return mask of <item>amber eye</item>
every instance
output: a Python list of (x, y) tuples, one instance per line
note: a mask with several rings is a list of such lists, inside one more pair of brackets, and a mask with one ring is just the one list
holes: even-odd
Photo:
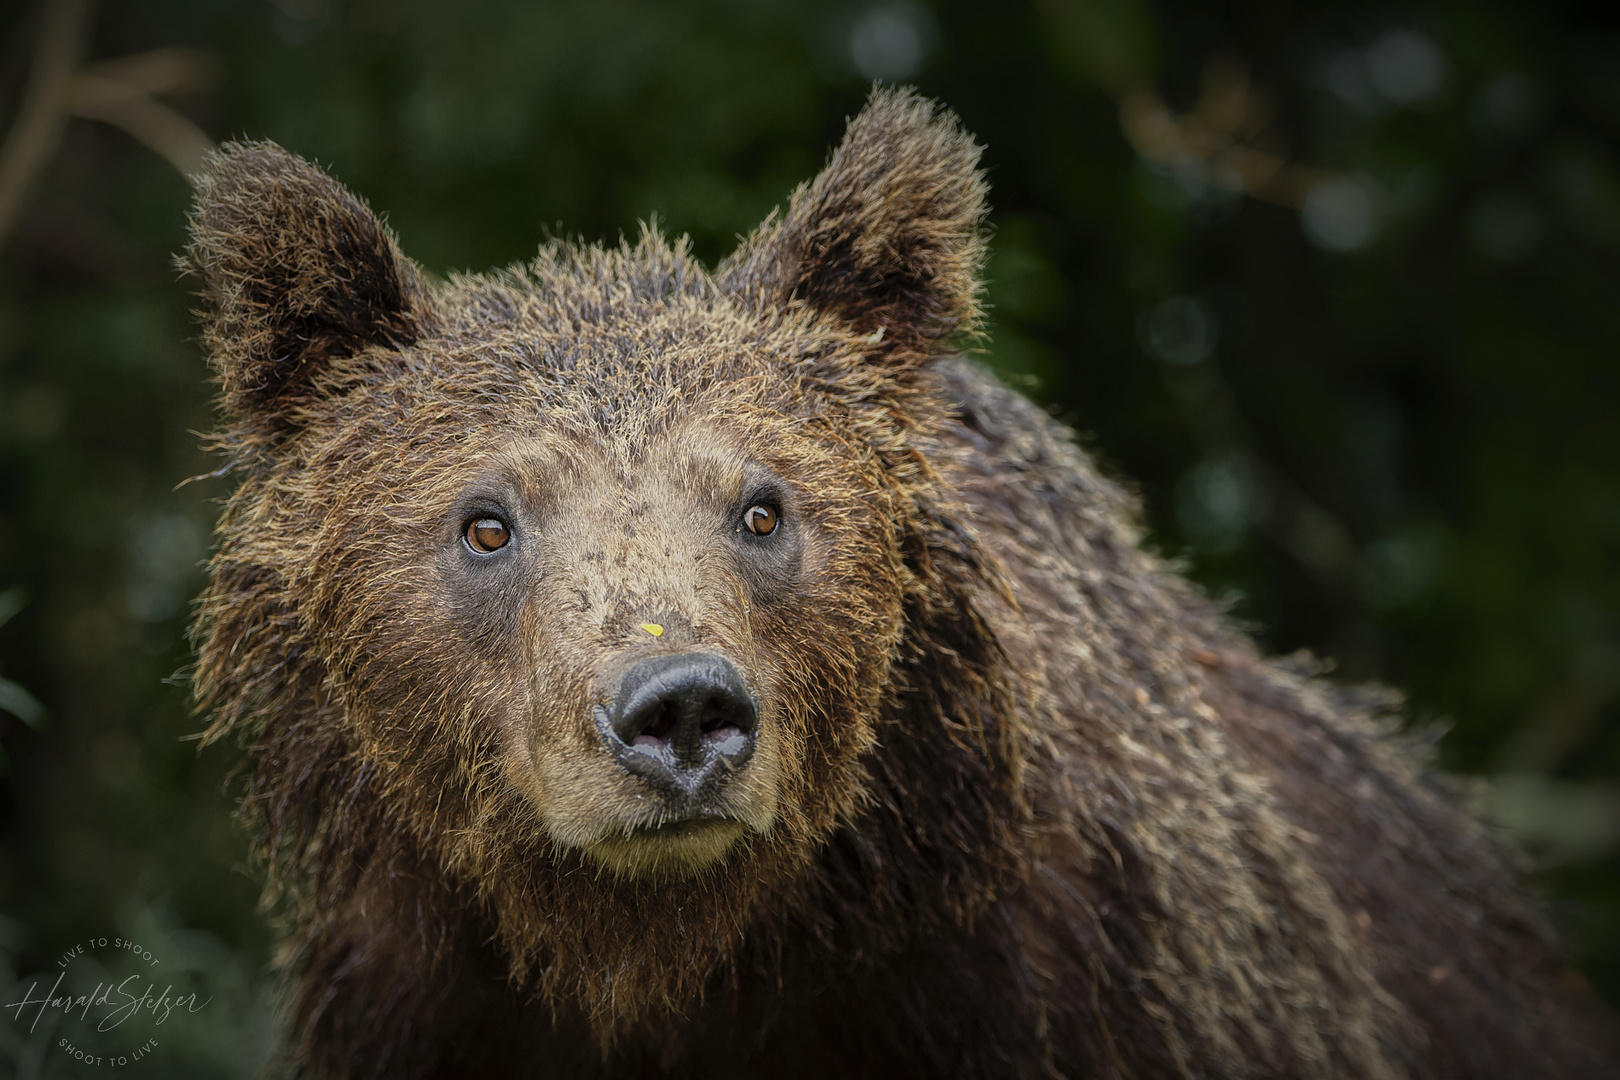
[(505, 523), (496, 518), (484, 517), (469, 522), (465, 535), (466, 542), (475, 551), (481, 553), (491, 553), (505, 546), (509, 540), (509, 532)]
[(775, 508), (761, 504), (757, 504), (750, 507), (744, 514), (744, 522), (751, 533), (760, 536), (768, 536), (776, 529), (778, 522), (778, 514)]

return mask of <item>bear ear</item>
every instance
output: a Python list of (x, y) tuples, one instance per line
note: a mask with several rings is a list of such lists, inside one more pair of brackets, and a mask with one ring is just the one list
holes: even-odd
[(785, 216), (768, 220), (717, 272), (721, 287), (762, 312), (805, 306), (840, 317), (853, 333), (869, 340), (872, 360), (903, 367), (918, 365), (940, 350), (953, 335), (974, 329), (979, 316), (978, 297), (984, 251), (985, 180), (978, 166), (980, 151), (954, 115), (908, 89), (876, 89), (819, 176), (795, 191)]
[(196, 196), (184, 267), (202, 278), (211, 309), (204, 316), (204, 339), (222, 383), (225, 409), (276, 431), (290, 426), (295, 409), (333, 383), (320, 377), (337, 361), (373, 346), (401, 348), (418, 339), (429, 319), (428, 297), (418, 269), (399, 252), (391, 234), (365, 204), (316, 167), (269, 142), (228, 143), (209, 155), (195, 178)]

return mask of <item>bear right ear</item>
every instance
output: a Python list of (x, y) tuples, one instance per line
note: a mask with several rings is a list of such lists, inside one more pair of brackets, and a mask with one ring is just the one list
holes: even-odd
[(225, 409), (273, 434), (287, 428), (298, 405), (320, 392), (319, 377), (337, 360), (379, 345), (397, 349), (418, 340), (430, 318), (428, 298), (418, 269), (399, 252), (390, 232), (362, 202), (319, 169), (269, 142), (228, 143), (209, 155), (194, 180), (196, 194), (189, 245), (182, 264), (203, 279), (211, 309), (205, 315), (204, 339), (222, 383)]
[(768, 220), (716, 273), (723, 290), (762, 313), (807, 308), (835, 319), (861, 340), (868, 362), (901, 371), (927, 361), (961, 331), (972, 331), (979, 317), (980, 274), (985, 253), (984, 226), (986, 186), (979, 164), (980, 150), (953, 114), (909, 89), (875, 89), (820, 175), (795, 191), (785, 216)]

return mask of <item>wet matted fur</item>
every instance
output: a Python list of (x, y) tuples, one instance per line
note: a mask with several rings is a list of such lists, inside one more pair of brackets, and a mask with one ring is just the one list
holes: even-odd
[[(246, 809), (282, 920), (294, 1068), (317, 1077), (544, 1076), (1595, 1077), (1609, 1075), (1617, 1046), (1611, 1017), (1578, 987), (1496, 845), (1392, 734), (1387, 700), (1351, 696), (1269, 660), (1136, 539), (1137, 508), (1048, 417), (953, 352), (976, 331), (985, 193), (976, 146), (951, 115), (907, 91), (877, 91), (823, 171), (712, 273), (654, 230), (616, 248), (555, 242), (522, 267), (429, 282), (365, 206), (318, 169), (265, 142), (225, 146), (201, 174), (187, 264), (206, 285), (205, 337), (222, 391), (221, 446), (237, 473), (195, 631), (211, 738), (237, 733), (252, 749)], [(700, 803), (674, 801), (617, 762), (596, 718), (636, 661), (686, 652), (723, 656), (741, 672), (759, 715), (751, 756)], [(497, 519), (507, 543), (493, 552), (469, 543), (469, 523)], [(758, 505), (776, 515), (768, 537), (742, 527)]]

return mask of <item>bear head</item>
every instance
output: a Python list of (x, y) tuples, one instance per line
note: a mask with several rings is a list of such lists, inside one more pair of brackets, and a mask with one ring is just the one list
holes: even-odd
[[(596, 952), (647, 904), (675, 909), (682, 933), (735, 934), (759, 905), (791, 895), (840, 825), (880, 804), (897, 820), (913, 816), (909, 798), (950, 803), (906, 828), (940, 831), (928, 870), (970, 904), (972, 876), (950, 860), (990, 857), (952, 832), (959, 817), (1006, 819), (1020, 754), (984, 705), (995, 676), (967, 594), (985, 579), (970, 535), (923, 449), (950, 406), (924, 372), (976, 326), (985, 191), (976, 148), (955, 119), (909, 91), (877, 91), (818, 176), (712, 272), (650, 228), (616, 248), (551, 241), (531, 263), (495, 273), (429, 280), (364, 204), (315, 167), (266, 142), (225, 146), (201, 173), (187, 265), (205, 284), (204, 328), (226, 419), (215, 441), (241, 479), (225, 511), (196, 628), (199, 697), (214, 712), (213, 735), (236, 729), (257, 747), (248, 809), (258, 814), (274, 875), (357, 886), (363, 865), (400, 846), (493, 912), (516, 968), (547, 966), (567, 939)], [(930, 730), (883, 729), (904, 696), (932, 693)], [(936, 741), (968, 755), (945, 771), (904, 767)], [(910, 670), (923, 652), (956, 672), (949, 687)], [(928, 627), (962, 638), (934, 648)]]

